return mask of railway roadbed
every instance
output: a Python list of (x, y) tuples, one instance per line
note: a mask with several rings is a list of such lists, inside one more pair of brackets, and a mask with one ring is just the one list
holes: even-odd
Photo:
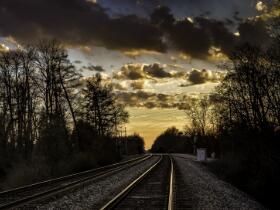
[(221, 210), (219, 209), (228, 210), (236, 210), (234, 209), (243, 210), (261, 210), (265, 209), (262, 205), (246, 194), (242, 192), (230, 184), (221, 180), (209, 171), (206, 167), (201, 164), (197, 162), (192, 158), (174, 155), (175, 168), (180, 172), (182, 186), (181, 189), (185, 193), (190, 195), (192, 202), (192, 209), (199, 210)]

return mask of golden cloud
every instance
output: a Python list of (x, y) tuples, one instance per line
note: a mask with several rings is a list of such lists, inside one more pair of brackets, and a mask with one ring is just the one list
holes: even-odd
[[(173, 78), (184, 77), (185, 73), (183, 72), (172, 70), (174, 71), (168, 71), (164, 68), (168, 66), (167, 65), (163, 65), (156, 63), (150, 64), (132, 63), (124, 65), (118, 72), (113, 72), (113, 77), (114, 79), (123, 80), (135, 80), (148, 79), (159, 80), (167, 78)], [(180, 68), (177, 64), (176, 68)]]
[(134, 49), (136, 50), (131, 50), (123, 51), (122, 53), (127, 56), (134, 59), (137, 57), (145, 55), (151, 56), (163, 54), (161, 53), (156, 51), (141, 49), (143, 50), (138, 50)]
[(3, 43), (1, 44), (0, 45), (0, 52), (5, 52), (10, 50), (10, 48)]
[(263, 11), (267, 10), (267, 6), (261, 1), (260, 1), (258, 2), (257, 2), (256, 6), (256, 10), (260, 12)]

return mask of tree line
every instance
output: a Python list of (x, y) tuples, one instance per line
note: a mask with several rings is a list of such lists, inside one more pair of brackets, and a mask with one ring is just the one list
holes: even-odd
[[(129, 116), (124, 106), (117, 103), (111, 84), (103, 80), (100, 73), (88, 78), (83, 78), (76, 67), (69, 60), (67, 52), (62, 44), (53, 40), (45, 40), (38, 43), (26, 46), (22, 49), (14, 49), (0, 53), (0, 174), (7, 177), (10, 169), (20, 169), (17, 164), (26, 165), (27, 171), (33, 167), (45, 165), (50, 171), (49, 176), (59, 175), (62, 161), (66, 168), (78, 161), (82, 161), (86, 168), (109, 163), (118, 160), (120, 156), (115, 143), (121, 126), (128, 121)], [(70, 170), (79, 170), (75, 167), (83, 167), (78, 163)], [(63, 173), (67, 173), (67, 169), (61, 169)]]

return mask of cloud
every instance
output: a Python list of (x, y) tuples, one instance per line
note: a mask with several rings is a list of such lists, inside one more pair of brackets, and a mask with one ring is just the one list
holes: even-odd
[(152, 77), (157, 78), (165, 78), (173, 76), (168, 72), (165, 71), (159, 64), (155, 63), (154, 64), (148, 65), (144, 65), (143, 70), (146, 74)]
[(203, 84), (207, 82), (216, 82), (220, 81), (222, 77), (222, 73), (220, 72), (216, 72), (208, 70), (202, 69), (204, 70), (193, 69), (188, 75), (188, 81), (191, 82), (192, 85), (199, 84)]
[(92, 2), (90, 3), (96, 4), (97, 2), (97, 0), (85, 0), (88, 2)]
[(82, 61), (78, 60), (76, 60), (75, 59), (74, 64), (82, 64)]
[[(116, 93), (118, 101), (123, 104), (125, 104), (132, 107), (142, 107), (153, 108), (157, 106), (155, 105), (160, 103), (159, 102), (157, 99), (157, 94), (155, 93), (148, 92), (142, 91), (139, 91), (135, 92), (118, 92)], [(154, 104), (153, 106), (151, 105)]]
[(204, 31), (211, 40), (211, 47), (214, 46), (221, 49), (221, 50), (224, 54), (229, 55), (234, 48), (238, 41), (235, 35), (226, 27), (225, 22), (209, 19), (199, 17), (195, 19), (202, 31)]
[[(148, 8), (151, 13), (150, 17), (137, 15), (132, 13), (124, 12), (117, 15), (112, 15), (113, 8), (105, 9), (107, 4), (102, 4), (94, 0), (0, 0), (0, 36), (5, 37), (13, 37), (20, 43), (33, 42), (37, 38), (55, 38), (61, 41), (67, 45), (78, 47), (85, 52), (91, 52), (92, 46), (101, 46), (111, 49), (119, 50), (128, 56), (134, 58), (141, 55), (153, 55), (159, 52), (164, 52), (175, 49), (191, 57), (202, 59), (207, 59), (210, 55), (209, 50), (212, 46), (221, 49), (221, 53), (229, 55), (231, 51), (238, 44), (246, 42), (258, 44), (266, 43), (267, 38), (267, 30), (265, 26), (265, 22), (260, 20), (248, 21), (243, 22), (238, 19), (240, 37), (235, 36), (228, 25), (236, 24), (236, 20), (232, 20), (228, 18), (223, 21), (207, 17), (209, 13), (204, 16), (191, 16), (189, 14), (183, 18), (177, 19), (177, 14), (173, 15), (171, 9), (165, 6), (157, 7), (152, 11), (156, 4)], [(210, 5), (200, 1), (197, 3), (187, 3), (180, 1), (187, 5), (206, 8), (205, 5)], [(238, 0), (238, 7), (245, 4)], [(177, 2), (175, 7), (179, 10), (179, 2)], [(147, 0), (142, 4), (151, 5)], [(166, 75), (162, 72), (161, 76), (168, 77), (168, 72)], [(110, 3), (119, 8), (117, 3)], [(235, 13), (236, 19), (239, 13)], [(129, 5), (128, 0), (125, 4)], [(229, 17), (234, 14), (228, 14)], [(216, 1), (215, 5), (219, 5)], [(171, 6), (171, 4), (165, 4)]]
[(1, 45), (0, 43), (0, 52), (4, 52), (9, 51), (9, 47), (2, 43)]
[(153, 9), (159, 6), (159, 5), (169, 7), (172, 12), (176, 14), (176, 18), (181, 18), (187, 16), (196, 16), (203, 15), (209, 17), (220, 19), (223, 19), (232, 15), (234, 11), (240, 11), (240, 17), (245, 18), (243, 17), (253, 16), (256, 12), (252, 0), (222, 0), (212, 0), (210, 1), (204, 0), (145, 0), (99, 0), (100, 4), (104, 5), (104, 7), (108, 8), (113, 15), (126, 14), (136, 14), (140, 16), (146, 16), (153, 11)]
[(142, 68), (143, 65), (141, 64), (135, 63), (137, 64), (127, 64), (122, 67), (121, 68), (119, 72), (115, 73), (113, 73), (113, 78), (117, 79), (121, 79), (136, 80), (145, 78), (145, 74), (144, 76)]
[(193, 18), (187, 17), (183, 19), (175, 21), (169, 9), (165, 7), (158, 7), (151, 16), (152, 20), (156, 24), (163, 30), (167, 33), (170, 38), (170, 42), (179, 50), (186, 53), (192, 57), (199, 58), (206, 58), (209, 54), (209, 50), (211, 46), (220, 47), (225, 53), (229, 53), (229, 51), (233, 48), (235, 41), (236, 37), (230, 32), (226, 26), (226, 22), (210, 19), (203, 17), (197, 17)]
[(190, 98), (190, 96), (183, 94), (170, 95), (166, 94), (158, 93), (147, 92), (140, 90), (141, 91), (133, 92), (124, 92), (120, 91), (115, 93), (117, 97), (118, 102), (122, 104), (124, 104), (131, 107), (143, 107), (151, 109), (154, 108), (173, 108), (184, 109), (188, 106), (188, 102)]
[(150, 23), (148, 19), (142, 18), (135, 15), (125, 15), (112, 18), (104, 8), (97, 3), (91, 3), (93, 1), (81, 0), (0, 0), (0, 36), (6, 37), (11, 36), (22, 42), (32, 42), (37, 38), (55, 38), (60, 40), (67, 44), (74, 46), (80, 46), (101, 45), (111, 49), (142, 49), (160, 51), (164, 51), (165, 47), (162, 41), (162, 32)]
[(151, 22), (156, 25), (163, 29), (168, 31), (172, 28), (175, 21), (173, 14), (171, 14), (171, 9), (165, 6), (161, 6), (156, 8), (155, 9), (152, 13), (150, 19), (151, 17)]
[(131, 83), (130, 86), (131, 86), (133, 90), (140, 90), (144, 88), (144, 81), (142, 80), (138, 81), (136, 81)]
[(171, 31), (169, 32), (171, 41), (175, 46), (178, 49), (190, 56), (195, 58), (206, 59), (212, 55), (208, 51), (213, 47), (219, 48), (224, 55), (230, 55), (232, 51), (239, 43), (239, 38), (234, 35), (234, 33), (227, 28), (228, 20), (222, 21), (200, 17), (195, 17), (192, 22), (185, 20), (176, 21)]
[(193, 84), (202, 84), (206, 82), (208, 78), (208, 75), (206, 70), (204, 69), (201, 71), (195, 69), (191, 71), (189, 75), (188, 80)]
[(111, 83), (112, 86), (114, 90), (118, 90), (125, 91), (128, 89), (121, 84), (119, 83)]
[(239, 23), (243, 21), (243, 20), (244, 19), (240, 18), (239, 13), (238, 11), (235, 11), (233, 17), (234, 20)]
[(175, 20), (169, 8), (163, 7), (157, 7), (151, 16), (152, 22), (167, 34), (168, 40), (173, 47), (191, 57), (202, 59), (206, 59), (212, 55), (208, 51), (214, 47), (220, 49), (223, 54), (229, 56), (236, 46), (247, 42), (256, 45), (263, 45), (269, 43), (269, 38), (268, 31), (266, 27), (266, 22), (260, 18), (250, 18), (245, 21), (243, 21), (237, 17), (239, 13), (238, 12), (234, 13), (234, 17), (238, 23), (238, 29), (240, 36), (236, 36), (228, 26), (234, 24), (234, 21), (228, 18), (223, 21), (199, 16), (193, 18), (187, 17), (183, 19)]
[(247, 43), (258, 46), (263, 46), (267, 45), (270, 41), (271, 40), (268, 32), (266, 22), (260, 18), (252, 18), (254, 19), (250, 19), (244, 22), (239, 25), (238, 30), (240, 35), (239, 38), (240, 43)]
[(123, 51), (122, 53), (128, 57), (133, 58), (131, 59), (136, 59), (138, 57), (146, 55), (144, 56), (150, 56), (159, 55), (160, 53), (160, 52), (148, 50), (143, 49), (137, 50), (133, 49), (131, 50)]
[(267, 10), (267, 6), (261, 1), (257, 2), (256, 6), (256, 10), (260, 12)]
[[(164, 67), (169, 66), (167, 65), (162, 65), (157, 63), (149, 64), (133, 63), (129, 63), (131, 64), (125, 64), (118, 72), (114, 72), (113, 74), (113, 78), (115, 79), (122, 80), (132, 80), (151, 79), (158, 80), (168, 78), (181, 78), (185, 77), (186, 73), (181, 71), (176, 71), (174, 70), (170, 72), (166, 71)], [(181, 68), (178, 66), (176, 66), (176, 68)]]
[(177, 21), (174, 25), (174, 26), (170, 32), (171, 41), (177, 49), (188, 54), (192, 57), (199, 58), (205, 58), (208, 54), (208, 49), (210, 48), (211, 44), (211, 39), (207, 34), (205, 31), (201, 30), (201, 28), (195, 27), (194, 24), (188, 21)]
[(105, 72), (105, 70), (102, 66), (96, 65), (97, 66), (90, 64), (89, 66), (85, 67), (86, 70), (100, 72)]

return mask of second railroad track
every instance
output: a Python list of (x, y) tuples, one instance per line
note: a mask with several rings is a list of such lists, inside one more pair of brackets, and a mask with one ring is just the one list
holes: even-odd
[(124, 170), (135, 165), (140, 163), (152, 157), (152, 155), (136, 158), (126, 161), (95, 169), (62, 177), (45, 181), (22, 187), (2, 192), (0, 192), (0, 209), (20, 209), (21, 207), (24, 209), (32, 209), (36, 207), (36, 203), (40, 203), (40, 201), (47, 199), (50, 197), (65, 193), (70, 190), (77, 188), (82, 185), (111, 175), (119, 171)]

